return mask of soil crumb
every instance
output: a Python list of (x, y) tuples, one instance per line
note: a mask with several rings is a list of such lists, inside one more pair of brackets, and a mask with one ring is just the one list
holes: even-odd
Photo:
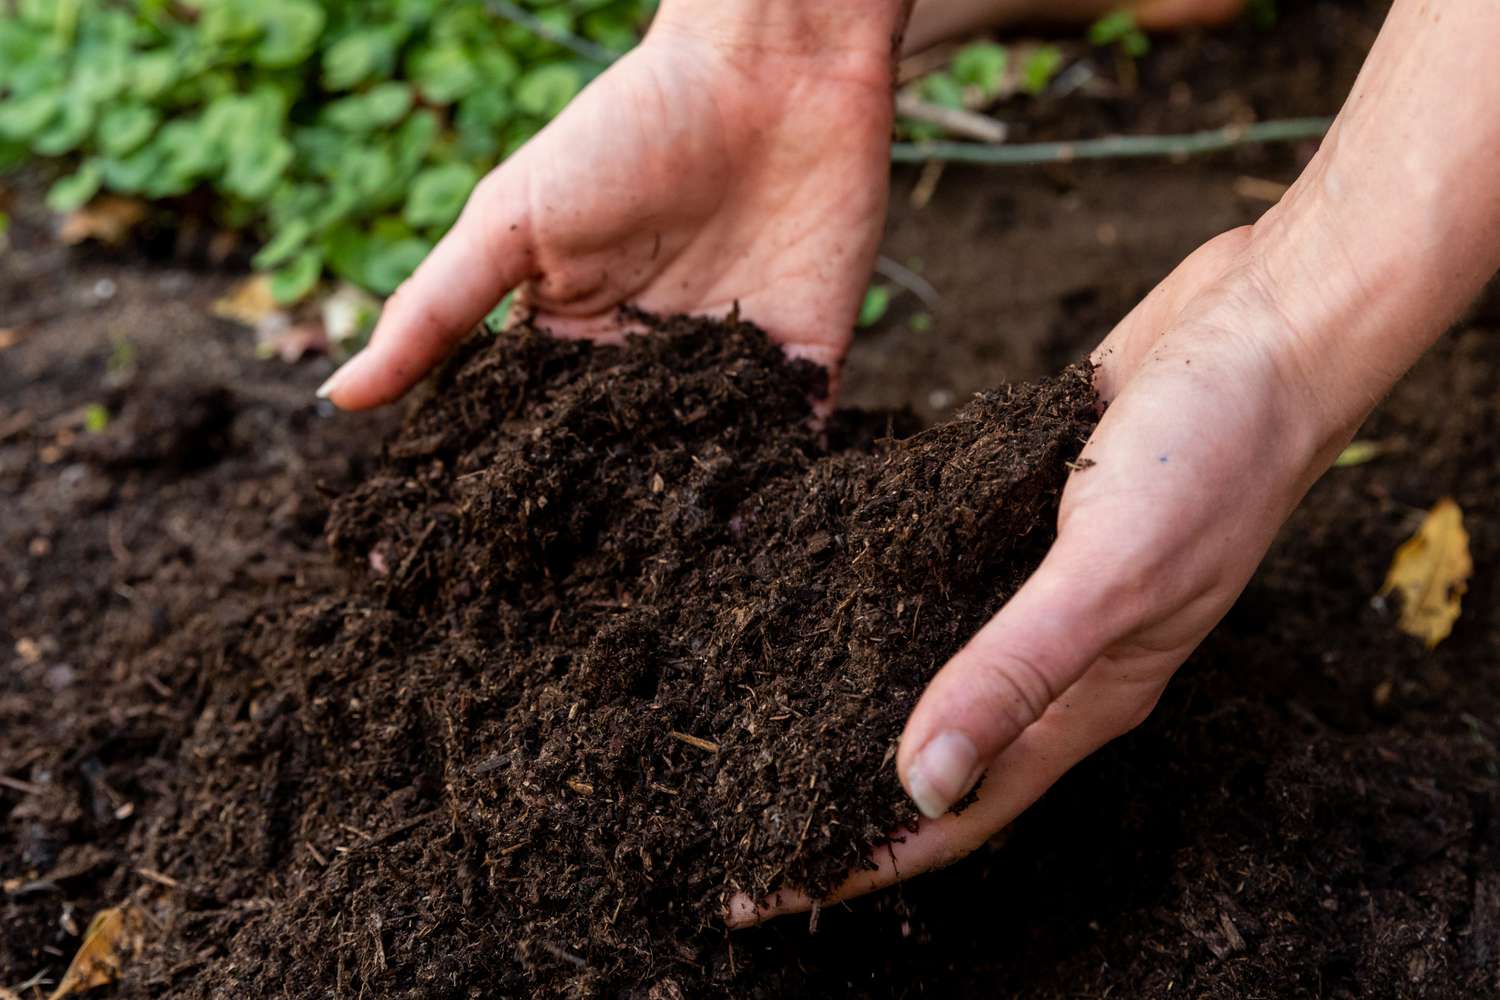
[(555, 340), (533, 330), (472, 341), (435, 381), (365, 481), (335, 503), (326, 536), (349, 573), (341, 586), (289, 587), (253, 615), (166, 643), (152, 654), (167, 685), (200, 690), (203, 703), (179, 749), (176, 805), (139, 829), (143, 865), (187, 886), (194, 903), (161, 911), (171, 931), (131, 974), (135, 991), (150, 994), (276, 996), (292, 980), (308, 995), (449, 995), (662, 996), (735, 982), (737, 972), (721, 913), (731, 892), (761, 896), (787, 886), (825, 892), (897, 828), (917, 822), (890, 763), (904, 719), (931, 675), (1031, 572), (1048, 545), (1061, 488), (1097, 414), (1090, 369), (1078, 365), (1054, 380), (982, 394), (947, 423), (900, 441), (876, 431), (888, 418), (844, 414), (825, 435), (812, 426), (809, 401), (824, 387), (820, 369), (790, 361), (753, 325), (676, 318), (618, 348)]

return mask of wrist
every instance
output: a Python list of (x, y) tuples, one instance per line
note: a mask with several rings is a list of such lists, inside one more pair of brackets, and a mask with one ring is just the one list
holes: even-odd
[(828, 67), (856, 71), (884, 83), (894, 78), (894, 62), (910, 11), (912, 0), (819, 0), (815, 4), (802, 0), (663, 0), (649, 33), (698, 39), (728, 52), (777, 61), (793, 58), (817, 59)]
[[(1455, 280), (1457, 272), (1474, 264), (1440, 237), (1453, 228), (1440, 220), (1441, 201), (1428, 208), (1416, 208), (1417, 191), (1375, 193), (1365, 178), (1351, 176), (1342, 161), (1337, 128), (1285, 198), (1254, 225), (1249, 256), (1256, 283), (1274, 311), (1282, 330), (1277, 349), (1298, 373), (1321, 415), (1322, 428), (1340, 447), (1411, 366), (1434, 343), (1483, 284), (1478, 269), (1472, 280)], [(1349, 155), (1352, 168), (1360, 170), (1362, 157)]]

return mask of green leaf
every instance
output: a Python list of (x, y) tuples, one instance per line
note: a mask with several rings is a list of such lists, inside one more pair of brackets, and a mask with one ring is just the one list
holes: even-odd
[(962, 84), (977, 88), (987, 99), (996, 96), (1002, 88), (1008, 60), (1007, 50), (1003, 46), (990, 42), (977, 42), (966, 46), (954, 57), (951, 68), (952, 75)]
[(163, 151), (153, 143), (125, 157), (103, 159), (102, 166), (104, 183), (113, 191), (123, 194), (140, 194), (160, 178), (163, 172)]
[(279, 267), (304, 248), (313, 232), (312, 224), (305, 217), (293, 220), (277, 232), (273, 238), (256, 254), (251, 264), (260, 271)]
[(1045, 91), (1061, 68), (1064, 58), (1061, 50), (1054, 46), (1045, 45), (1031, 51), (1023, 62), (1021, 87), (1023, 91), (1033, 96), (1040, 95)]
[(147, 142), (160, 124), (161, 116), (156, 110), (143, 104), (127, 103), (115, 105), (106, 110), (99, 122), (97, 138), (100, 150), (108, 156), (124, 156), (134, 151)]
[(348, 90), (376, 76), (387, 76), (395, 69), (397, 42), (391, 31), (386, 26), (358, 30), (341, 38), (330, 46), (323, 54), (323, 83), (330, 90)]
[(306, 60), (315, 50), (316, 44), (325, 26), (326, 14), (320, 5), (309, 0), (279, 0), (274, 3), (267, 3), (262, 13), (264, 34), (255, 49), (254, 60), (260, 66), (271, 68), (282, 68), (296, 65)]
[(307, 249), (300, 253), (289, 263), (272, 274), (270, 284), (271, 295), (276, 303), (283, 306), (293, 305), (306, 297), (316, 286), (323, 273), (323, 255), (318, 249)]
[(10, 97), (0, 102), (0, 137), (14, 141), (29, 142), (42, 133), (60, 113), (63, 101), (61, 92), (44, 92), (25, 97)]
[(222, 181), (223, 190), (252, 202), (266, 199), (279, 183), (295, 156), (291, 143), (278, 135), (269, 137), (250, 136), (243, 142), (236, 144)]
[(478, 172), (465, 164), (456, 163), (428, 168), (419, 174), (413, 183), (404, 214), (405, 221), (415, 229), (439, 228), (445, 229), (455, 222), (479, 178)]
[(857, 325), (861, 328), (868, 328), (880, 322), (885, 316), (889, 309), (892, 299), (892, 291), (889, 286), (878, 284), (870, 287), (867, 292), (860, 311)]
[(425, 46), (417, 49), (407, 59), (406, 72), (427, 102), (439, 105), (451, 104), (468, 95), (480, 82), (479, 73), (465, 49), (457, 45)]
[(569, 63), (548, 63), (526, 72), (515, 85), (515, 102), (522, 111), (540, 117), (549, 119), (560, 113), (582, 88), (584, 83), (583, 75), (576, 65)]
[(87, 433), (95, 434), (103, 432), (107, 428), (110, 421), (110, 412), (103, 404), (94, 403), (86, 407), (84, 417), (84, 426)]
[(62, 156), (72, 152), (82, 144), (92, 131), (97, 118), (97, 106), (90, 101), (70, 97), (63, 105), (61, 113), (42, 133), (36, 136), (32, 143), (33, 150), (44, 156)]
[(90, 160), (74, 173), (59, 180), (50, 188), (46, 197), (46, 204), (51, 211), (61, 214), (73, 212), (83, 207), (100, 191), (104, 178), (103, 164), (96, 160)]
[(171, 51), (153, 51), (136, 54), (131, 60), (129, 89), (131, 94), (141, 100), (151, 102), (159, 100), (179, 81), (179, 60)]
[(429, 109), (423, 109), (416, 112), (400, 125), (394, 137), (394, 149), (399, 171), (404, 174), (414, 173), (418, 166), (426, 159), (437, 140), (441, 130), (441, 123), (436, 113)]
[(471, 160), (494, 162), (499, 156), (501, 131), (514, 112), (514, 106), (505, 89), (484, 87), (461, 101), (454, 119), (458, 141), (457, 150), (460, 155)]
[(506, 328), (514, 302), (516, 293), (512, 290), (504, 296), (500, 302), (485, 318), (482, 322), (484, 327), (491, 333), (499, 333)]
[(1127, 10), (1116, 10), (1101, 17), (1090, 26), (1088, 34), (1089, 41), (1094, 45), (1101, 46), (1112, 44), (1121, 40), (1131, 32), (1137, 30), (1134, 14)]
[(432, 244), (419, 238), (409, 238), (389, 243), (378, 243), (373, 246), (366, 264), (364, 283), (369, 290), (381, 295), (389, 295), (414, 272), (432, 249)]
[(329, 123), (350, 132), (366, 132), (390, 126), (401, 120), (411, 108), (414, 98), (411, 86), (401, 82), (390, 82), (377, 85), (366, 92), (335, 101), (326, 107), (323, 114)]
[(964, 99), (963, 88), (956, 78), (945, 72), (936, 72), (924, 77), (919, 85), (919, 92), (922, 99), (934, 105), (951, 108), (964, 108)]
[(400, 191), (392, 192), (391, 188), (397, 177), (396, 166), (392, 157), (386, 150), (379, 148), (347, 149), (344, 159), (344, 166), (336, 181), (350, 188), (360, 201), (380, 205), (389, 200), (387, 196), (393, 193), (399, 196)]
[(1128, 10), (1117, 10), (1101, 18), (1090, 27), (1089, 36), (1091, 43), (1097, 46), (1116, 44), (1130, 57), (1138, 58), (1148, 52), (1150, 46), (1149, 39), (1138, 27), (1133, 13)]

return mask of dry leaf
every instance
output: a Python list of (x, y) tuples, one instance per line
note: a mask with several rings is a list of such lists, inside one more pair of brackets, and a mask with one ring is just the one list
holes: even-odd
[(256, 354), (261, 357), (277, 357), (285, 363), (294, 363), (311, 354), (327, 354), (330, 345), (322, 323), (318, 320), (294, 325), (262, 324), (257, 328), (257, 339)]
[(119, 978), (125, 961), (141, 947), (144, 937), (140, 915), (133, 907), (109, 908), (97, 914), (90, 923), (78, 952), (49, 1000), (59, 1000), (115, 981)]
[(1433, 507), (1414, 536), (1398, 549), (1380, 596), (1399, 591), (1403, 598), (1398, 626), (1404, 633), (1423, 640), (1430, 650), (1449, 636), (1461, 610), (1461, 603), (1473, 567), (1461, 509), (1452, 499), (1444, 498)]
[(233, 287), (228, 294), (212, 303), (212, 311), (215, 316), (258, 328), (270, 318), (280, 314), (271, 291), (270, 278), (265, 275), (257, 275), (246, 279)]
[(140, 200), (108, 196), (101, 196), (83, 208), (64, 216), (57, 233), (62, 242), (69, 245), (75, 245), (91, 239), (110, 245), (118, 245), (124, 242), (129, 233), (147, 217), (147, 205)]

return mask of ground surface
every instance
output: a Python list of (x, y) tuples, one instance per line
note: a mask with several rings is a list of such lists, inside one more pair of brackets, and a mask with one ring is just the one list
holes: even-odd
[[(1500, 964), (1500, 689), (1493, 674), (1500, 637), (1493, 564), (1500, 553), (1499, 360), (1493, 351), (1500, 301), (1489, 295), (1381, 407), (1361, 436), (1397, 445), (1383, 460), (1330, 474), (1310, 495), (1240, 604), (1183, 672), (1151, 721), (1074, 772), (990, 851), (875, 900), (823, 913), (816, 936), (796, 919), (732, 938), (744, 992), (771, 995), (941, 996), (1464, 997), (1495, 995)], [(318, 585), (327, 493), (342, 493), (367, 474), (388, 419), (328, 419), (308, 399), (327, 366), (256, 362), (248, 335), (203, 316), (229, 279), (172, 265), (143, 266), (50, 248), (22, 186), (13, 251), (0, 256), (0, 353), (0, 780), (0, 986), (59, 974), (92, 912), (137, 894), (183, 894), (205, 921), (223, 920), (152, 853), (151, 802), (172, 787), (182, 704), (201, 728), (224, 724), (182, 680), (199, 670), (173, 653), (198, 649), (197, 636), (243, 625), (245, 596)], [(860, 339), (847, 384), (856, 403), (912, 406), (929, 419), (978, 389), (1055, 370), (1080, 352), (1201, 240), (1264, 210), (1241, 179), (1288, 181), (1308, 151), (1282, 148), (1183, 164), (1114, 164), (993, 173), (949, 170), (924, 209), (904, 203), (917, 175), (902, 175), (886, 254), (904, 263), (918, 256), (943, 297), (932, 331), (914, 334), (899, 320)], [(1249, 109), (1263, 117), (1333, 111), (1380, 14), (1362, 4), (1301, 4), (1266, 36), (1247, 29), (1161, 46), (1142, 68), (1142, 94), (1041, 108), (1029, 130), (1038, 136), (1220, 125)], [(1465, 508), (1477, 572), (1454, 638), (1431, 654), (1395, 634), (1388, 612), (1371, 605), (1392, 553), (1426, 507), (1447, 494)], [(228, 908), (254, 914), (283, 889), (272, 879), (243, 885)], [(229, 722), (275, 727), (275, 711), (247, 697)], [(103, 434), (86, 434), (84, 408), (100, 402), (114, 415)], [(233, 838), (232, 815), (204, 835)], [(263, 987), (298, 996), (296, 980)], [(365, 982), (369, 996), (385, 991), (377, 973)]]

